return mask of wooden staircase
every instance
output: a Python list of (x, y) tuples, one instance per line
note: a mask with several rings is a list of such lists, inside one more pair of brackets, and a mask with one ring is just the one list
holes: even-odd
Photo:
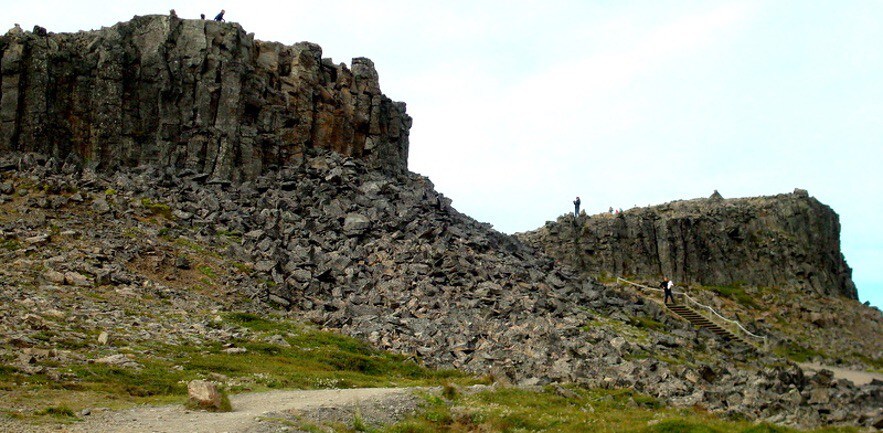
[(707, 319), (690, 308), (684, 305), (666, 304), (669, 310), (688, 321), (699, 328), (705, 329), (722, 339), (729, 342), (737, 342), (745, 345), (752, 346), (731, 332)]

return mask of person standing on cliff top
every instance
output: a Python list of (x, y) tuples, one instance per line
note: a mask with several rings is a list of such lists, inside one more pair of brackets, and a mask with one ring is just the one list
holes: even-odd
[(664, 278), (660, 285), (664, 292), (664, 302), (667, 306), (669, 298), (671, 299), (671, 303), (675, 305), (675, 302), (672, 289), (674, 285), (668, 278)]
[(574, 216), (577, 217), (579, 216), (579, 209), (581, 202), (580, 198), (581, 197), (577, 196), (573, 203), (575, 207)]
[(219, 14), (218, 13), (214, 19), (214, 20), (220, 22), (225, 22), (224, 16), (225, 12), (226, 11), (222, 9)]

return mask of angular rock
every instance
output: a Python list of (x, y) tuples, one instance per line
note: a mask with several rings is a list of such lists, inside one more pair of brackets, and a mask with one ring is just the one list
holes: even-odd
[(193, 380), (189, 382), (187, 387), (189, 400), (198, 408), (217, 411), (222, 409), (222, 396), (218, 389), (216, 384), (212, 382), (199, 380)]

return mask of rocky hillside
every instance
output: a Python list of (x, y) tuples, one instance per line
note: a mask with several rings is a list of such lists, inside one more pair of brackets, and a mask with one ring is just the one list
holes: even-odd
[(148, 163), (192, 169), (218, 179), (240, 180), (253, 178), (272, 167), (285, 166), (309, 148), (324, 148), (365, 159), (371, 166), (394, 172), (404, 172), (407, 166), (408, 134), (411, 122), (403, 103), (393, 102), (381, 93), (376, 70), (369, 59), (353, 58), (351, 68), (323, 58), (320, 46), (305, 41), (292, 46), (256, 40), (238, 25), (204, 20), (186, 20), (171, 16), (143, 16), (101, 30), (68, 34), (54, 34), (38, 27), (29, 33), (15, 27), (0, 39), (0, 151), (34, 151), (64, 159), (75, 158), (91, 167), (108, 168)]
[[(423, 178), (412, 174), (393, 177), (369, 169), (359, 161), (323, 151), (281, 171), (238, 185), (210, 180), (203, 174), (148, 167), (105, 174), (82, 170), (34, 155), (4, 159), (0, 202), (4, 261), (17, 264), (3, 270), (3, 341), (37, 355), (21, 358), (19, 350), (0, 351), (3, 366), (26, 375), (56, 371), (62, 381), (65, 363), (90, 362), (88, 357), (54, 349), (59, 345), (89, 348), (102, 330), (113, 329), (119, 340), (154, 339), (173, 344), (228, 338), (231, 330), (213, 330), (204, 312), (189, 318), (191, 291), (236, 299), (236, 293), (364, 339), (382, 348), (408, 354), (433, 366), (454, 367), (518, 383), (575, 382), (591, 387), (634, 389), (679, 405), (699, 405), (713, 411), (789, 424), (877, 424), (883, 388), (879, 382), (859, 387), (825, 374), (808, 375), (792, 363), (737, 344), (726, 344), (675, 319), (652, 301), (581, 278), (528, 247), (461, 214)], [(124, 305), (103, 314), (100, 299), (174, 299), (179, 310), (168, 318), (138, 313)], [(76, 331), (46, 339), (47, 329), (57, 332), (59, 320), (76, 325)], [(57, 295), (72, 291), (82, 295), (62, 302)], [(108, 359), (132, 369), (125, 356)]]
[(784, 286), (801, 288), (807, 292), (857, 299), (857, 293), (847, 264), (840, 249), (840, 227), (838, 215), (830, 208), (798, 188), (794, 193), (767, 197), (724, 199), (716, 192), (710, 198), (678, 201), (652, 207), (631, 209), (621, 213), (574, 217), (568, 214), (535, 231), (522, 234), (520, 238), (544, 250), (549, 255), (590, 275), (621, 275), (659, 278), (666, 276), (680, 283), (696, 283), (704, 285), (725, 285), (742, 284), (771, 287)]
[[(406, 171), (408, 119), (401, 104), (393, 104), (380, 94), (369, 60), (355, 60), (351, 71), (322, 60), (316, 45), (304, 43), (291, 47), (254, 41), (236, 25), (162, 17), (144, 17), (95, 32), (61, 35), (12, 31), (0, 41), (3, 58), (0, 109), (0, 226), (4, 261), (18, 265), (1, 269), (3, 341), (42, 355), (23, 358), (14, 349), (0, 352), (1, 371), (25, 375), (54, 370), (63, 379), (63, 363), (87, 362), (86, 357), (52, 355), (59, 343), (75, 349), (106, 327), (131, 328), (143, 339), (169, 339), (168, 344), (188, 344), (174, 327), (178, 320), (160, 317), (136, 318), (124, 306), (98, 321), (100, 306), (92, 297), (166, 297), (194, 291), (244, 296), (279, 309), (439, 367), (453, 367), (520, 384), (573, 382), (589, 387), (630, 388), (677, 404), (785, 424), (883, 424), (883, 383), (855, 386), (822, 373), (810, 377), (789, 361), (737, 343), (725, 343), (674, 318), (654, 301), (603, 285), (533, 247), (457, 212), (426, 178)], [(841, 278), (837, 290), (847, 295), (851, 285), (846, 274), (804, 274), (807, 281)], [(78, 314), (76, 303), (63, 304), (55, 295), (79, 290), (89, 314)], [(83, 329), (57, 340), (43, 331), (59, 329), (66, 320)], [(224, 339), (197, 318), (191, 324), (205, 340)], [(181, 316), (192, 307), (181, 294)], [(820, 224), (834, 231), (836, 221), (821, 219)]]

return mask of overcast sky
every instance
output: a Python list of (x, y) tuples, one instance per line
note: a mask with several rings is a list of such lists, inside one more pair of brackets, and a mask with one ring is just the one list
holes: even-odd
[(29, 30), (36, 23), (56, 32), (101, 28), (140, 15), (176, 10), (180, 17), (214, 16), (220, 9), (259, 39), (291, 43), (306, 40), (322, 45), (325, 57), (349, 64), (352, 57), (371, 57), (379, 71), (381, 88), (392, 99), (406, 102), (412, 118), (410, 169), (429, 177), (460, 211), (509, 233), (534, 229), (572, 209), (571, 200), (578, 195), (589, 213), (708, 196), (716, 189), (727, 198), (787, 193), (801, 187), (841, 215), (842, 246), (862, 300), (883, 307), (883, 175), (883, 44), (883, 2), (877, 1), (511, 1), (261, 1), (42, 1), (0, 0), (0, 24), (10, 28), (16, 21)]

